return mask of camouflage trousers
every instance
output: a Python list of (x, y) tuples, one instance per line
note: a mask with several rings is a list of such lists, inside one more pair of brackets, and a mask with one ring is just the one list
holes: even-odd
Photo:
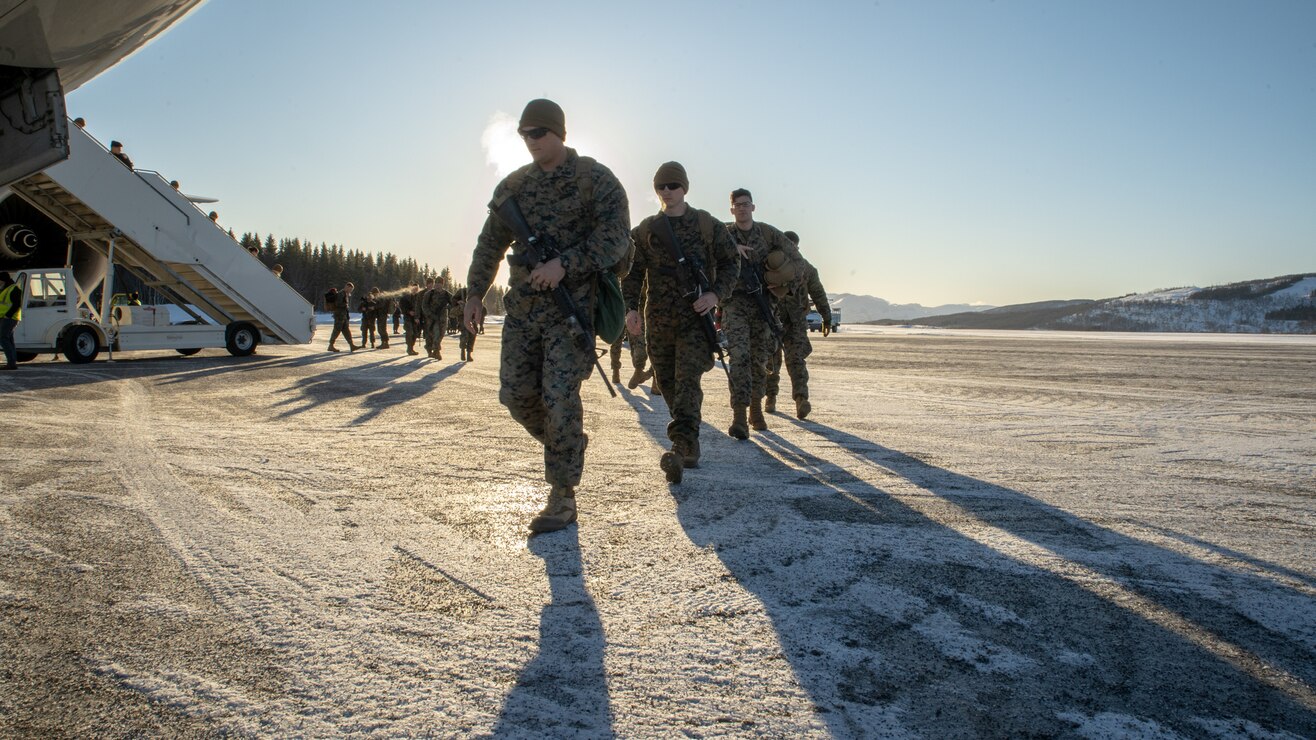
[(576, 486), (583, 471), (585, 444), (580, 386), (593, 370), (593, 350), (584, 351), (579, 347), (555, 305), (542, 301), (539, 309), (522, 318), (507, 317), (502, 332), (499, 400), (509, 411), (512, 417), (544, 446), (545, 480), (554, 485)]
[(688, 316), (646, 316), (648, 343), (648, 358), (653, 368), (671, 419), (667, 428), (667, 436), (674, 443), (684, 443), (697, 454), (703, 396), (702, 375), (714, 366), (713, 356), (702, 330), (694, 320), (697, 316), (692, 310)]
[(760, 400), (766, 392), (767, 365), (770, 361), (775, 340), (759, 309), (754, 297), (738, 290), (723, 305), (722, 327), (727, 341), (731, 378), (731, 404), (733, 408), (748, 407), (752, 401)]
[[(643, 330), (639, 336), (629, 337), (632, 367), (638, 371), (645, 367), (648, 356)], [(610, 347), (611, 365), (612, 370), (619, 370), (621, 366), (621, 355), (623, 346), (629, 335), (629, 331), (624, 331)]]
[(788, 306), (783, 303), (778, 310), (778, 317), (783, 327), (783, 336), (782, 345), (773, 356), (766, 382), (766, 394), (774, 397), (778, 394), (780, 379), (780, 369), (784, 358), (791, 385), (792, 397), (796, 399), (808, 399), (808, 372), (805, 361), (812, 351), (812, 346), (809, 340), (805, 308), (798, 306)]
[(340, 335), (345, 336), (350, 346), (354, 344), (350, 327), (349, 317), (345, 314), (334, 314), (334, 322), (329, 341), (329, 345), (333, 346), (335, 342)]
[(376, 328), (381, 347), (388, 347), (388, 315), (380, 313), (376, 318)]
[(425, 319), (425, 332), (424, 334), (426, 352), (432, 352), (436, 349), (441, 349), (441, 344), (442, 340), (445, 335), (447, 326), (447, 317), (446, 312), (436, 316), (431, 316), (427, 315)]
[(419, 333), (418, 321), (414, 316), (403, 316), (404, 335), (407, 346), (409, 350), (413, 349)]
[(360, 323), (360, 342), (362, 346), (369, 344), (373, 346), (375, 339), (374, 328), (375, 330), (375, 321), (373, 315), (367, 312), (363, 312)]
[(459, 328), (460, 336), (460, 349), (468, 353), (473, 350), (476, 335), (469, 331), (463, 323)]

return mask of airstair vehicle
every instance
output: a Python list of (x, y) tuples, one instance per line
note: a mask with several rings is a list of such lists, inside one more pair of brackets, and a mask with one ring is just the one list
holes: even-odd
[[(316, 332), (313, 307), (156, 172), (130, 169), (78, 126), (69, 126), (70, 155), (67, 160), (8, 185), (11, 190), (68, 234), (66, 258), (63, 267), (23, 268), (16, 278), (23, 291), (22, 319), (14, 332), (20, 359), (30, 359), (39, 353), (62, 352), (71, 363), (92, 362), (101, 351), (173, 350), (190, 355), (203, 348), (225, 348), (235, 356), (250, 355), (260, 342), (308, 343)], [(172, 305), (114, 305), (115, 275), (120, 271), (132, 275)]]

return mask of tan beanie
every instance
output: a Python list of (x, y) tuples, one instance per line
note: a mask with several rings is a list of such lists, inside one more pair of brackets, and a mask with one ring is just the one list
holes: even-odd
[(541, 127), (547, 128), (560, 138), (565, 139), (565, 116), (560, 106), (551, 100), (543, 99), (536, 99), (531, 101), (526, 105), (519, 122), (519, 129), (531, 129)]
[(672, 161), (663, 164), (658, 168), (653, 181), (655, 186), (666, 183), (680, 183), (685, 192), (689, 193), (689, 183), (686, 171), (680, 163)]

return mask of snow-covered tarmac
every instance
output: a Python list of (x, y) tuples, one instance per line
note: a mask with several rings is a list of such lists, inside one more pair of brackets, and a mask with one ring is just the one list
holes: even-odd
[(1151, 336), (845, 329), (814, 344), (811, 417), (778, 414), (746, 443), (725, 436), (731, 415), (721, 368), (707, 374), (702, 466), (669, 488), (658, 469), (667, 411), (644, 387), (610, 400), (596, 375), (584, 385), (589, 446), (578, 527), (529, 539), (524, 526), (546, 496), (540, 451), (497, 402), (498, 328), (491, 325), (468, 366), (449, 337), (443, 362), (405, 356), (399, 348), (329, 355), (324, 329), (311, 346), (262, 347), (258, 355), (129, 353), (81, 367), (45, 359), (0, 376), (0, 416), (7, 452), (0, 460), (0, 736), (877, 737), (1316, 737), (1316, 338)]

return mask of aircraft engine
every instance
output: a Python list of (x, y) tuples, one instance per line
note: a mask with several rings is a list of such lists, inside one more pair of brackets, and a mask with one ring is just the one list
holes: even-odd
[(4, 258), (19, 260), (29, 257), (38, 250), (39, 242), (36, 232), (28, 226), (21, 224), (8, 224), (0, 228), (0, 253)]

